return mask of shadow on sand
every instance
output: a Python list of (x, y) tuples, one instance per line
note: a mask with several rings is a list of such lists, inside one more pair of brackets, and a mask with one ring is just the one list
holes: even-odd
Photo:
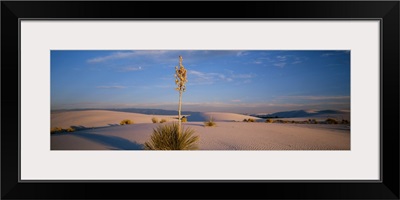
[(73, 135), (84, 138), (91, 141), (106, 145), (114, 149), (119, 150), (143, 150), (144, 146), (143, 145), (120, 137), (112, 136), (108, 136), (95, 134), (82, 132), (74, 132)]

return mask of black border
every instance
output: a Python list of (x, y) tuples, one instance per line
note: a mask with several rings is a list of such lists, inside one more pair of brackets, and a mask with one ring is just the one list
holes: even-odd
[[(117, 2), (99, 1), (80, 2), (76, 1), (62, 1), (58, 2), (44, 1), (1, 1), (1, 97), (2, 112), (1, 125), (1, 198), (6, 199), (119, 199), (127, 198), (144, 199), (152, 198), (163, 199), (202, 199), (206, 198), (245, 199), (257, 198), (268, 199), (399, 199), (399, 59), (399, 1), (355, 1), (351, 2), (337, 1), (286, 1), (282, 2), (270, 1), (241, 2), (237, 1), (209, 2), (168, 2), (164, 1), (156, 2), (121, 1)], [(206, 20), (229, 19), (241, 19), (245, 20), (254, 19), (308, 19), (312, 20), (325, 19), (381, 19), (381, 54), (381, 134), (382, 154), (381, 163), (383, 176), (381, 182), (302, 182), (214, 182), (210, 181), (164, 182), (106, 183), (84, 182), (44, 183), (24, 182), (19, 182), (18, 172), (19, 150), (18, 137), (19, 125), (20, 97), (19, 62), (19, 19), (40, 19), (46, 19), (198, 19)], [(154, 191), (148, 194), (147, 190)]]

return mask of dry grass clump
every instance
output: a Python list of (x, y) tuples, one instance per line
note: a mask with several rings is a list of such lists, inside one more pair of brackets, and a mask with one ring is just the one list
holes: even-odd
[(199, 137), (194, 135), (195, 131), (189, 128), (186, 129), (182, 128), (182, 132), (179, 134), (179, 124), (175, 123), (171, 123), (173, 124), (169, 124), (162, 126), (160, 126), (155, 129), (153, 129), (153, 133), (149, 141), (144, 144), (146, 150), (194, 150), (198, 149), (197, 142), (199, 139)]
[(133, 124), (133, 121), (132, 121), (128, 119), (125, 119), (121, 121), (120, 124), (121, 125), (126, 125)]
[(268, 119), (264, 122), (269, 123), (274, 123), (274, 120), (270, 119)]
[(341, 124), (350, 124), (350, 122), (351, 121), (347, 120), (342, 119)]
[(154, 117), (151, 119), (153, 123), (158, 123), (158, 119), (155, 117)]
[(209, 120), (204, 122), (204, 126), (209, 127), (217, 126), (216, 125), (216, 124), (213, 119), (211, 116)]
[(330, 118), (328, 118), (325, 122), (328, 124), (338, 124), (338, 121), (334, 119)]
[(160, 123), (164, 123), (168, 121), (166, 119), (162, 119), (161, 118)]
[(185, 117), (186, 116), (182, 117), (181, 121), (183, 122), (187, 122), (187, 118)]
[(64, 130), (67, 132), (74, 132), (76, 130), (74, 128), (70, 127)]
[(250, 118), (246, 119), (244, 119), (243, 122), (255, 122), (257, 120)]
[(51, 134), (57, 133), (68, 132), (74, 132), (75, 130), (75, 128), (70, 127), (66, 129), (64, 129), (60, 127), (55, 127), (51, 128)]
[(52, 128), (51, 129), (51, 134), (61, 132), (63, 132), (63, 129), (59, 127), (54, 127)]

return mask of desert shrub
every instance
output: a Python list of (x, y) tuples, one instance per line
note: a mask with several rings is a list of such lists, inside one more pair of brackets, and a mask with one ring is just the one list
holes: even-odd
[(126, 120), (122, 120), (120, 123), (120, 125), (124, 125), (133, 124), (133, 121), (132, 121), (128, 119), (124, 119)]
[(179, 135), (179, 124), (175, 123), (171, 123), (173, 124), (169, 124), (162, 126), (160, 126), (155, 129), (153, 129), (153, 133), (149, 141), (144, 144), (146, 150), (194, 150), (198, 149), (197, 142), (199, 139), (199, 137), (193, 135), (195, 131), (189, 128), (185, 129), (183, 128), (181, 133)]
[(350, 122), (351, 121), (347, 120), (342, 119), (341, 123), (344, 124), (350, 124)]
[(308, 123), (313, 124), (318, 124), (317, 120), (315, 119), (308, 119)]
[(187, 122), (187, 118), (185, 117), (186, 116), (182, 117), (181, 121), (183, 122)]
[(160, 123), (164, 123), (168, 121), (166, 119), (162, 119), (161, 118)]
[(272, 123), (275, 122), (271, 119), (268, 119), (264, 122), (268, 123)]
[(213, 119), (212, 116), (209, 120), (204, 122), (204, 125), (210, 127), (216, 126), (216, 124)]
[(64, 130), (67, 132), (74, 132), (76, 130), (74, 128), (70, 127)]
[(255, 119), (251, 118), (250, 118), (246, 121), (251, 122), (255, 122)]
[(65, 131), (61, 128), (59, 127), (55, 127), (51, 128), (51, 134), (61, 132)]
[(158, 123), (158, 119), (154, 117), (151, 119), (153, 123)]
[(330, 118), (329, 117), (326, 121), (327, 124), (338, 124), (338, 121), (334, 119)]
[(243, 122), (248, 122), (248, 120), (246, 119), (244, 119)]

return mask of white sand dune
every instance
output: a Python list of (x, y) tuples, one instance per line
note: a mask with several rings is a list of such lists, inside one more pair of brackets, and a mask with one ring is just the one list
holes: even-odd
[(290, 111), (278, 112), (270, 114), (257, 114), (256, 116), (272, 117), (276, 117), (288, 119), (298, 121), (302, 121), (310, 119), (322, 120), (323, 121), (329, 118), (335, 119), (340, 121), (340, 120), (344, 119), (345, 120), (350, 120), (350, 111), (346, 110), (293, 110), (295, 111)]
[[(244, 122), (227, 122), (230, 120), (242, 121), (244, 116), (230, 113), (207, 113), (219, 120), (216, 127), (205, 127), (202, 122), (190, 122), (184, 123), (185, 128), (189, 127), (195, 130), (195, 135), (200, 136), (199, 145), (200, 150), (350, 150), (350, 127), (346, 125), (310, 124), (276, 124), (257, 122), (252, 123)], [(72, 112), (58, 113), (52, 116), (52, 123), (57, 124), (61, 127), (71, 125), (81, 125), (87, 127), (108, 125), (110, 123), (114, 124), (125, 118), (131, 118), (136, 124), (120, 126), (121, 125), (87, 129), (83, 129), (70, 133), (57, 133), (51, 135), (51, 150), (139, 150), (143, 149), (143, 144), (150, 139), (153, 129), (163, 124), (153, 124), (151, 121), (152, 115), (148, 115), (108, 111), (76, 111)]]
[(243, 121), (245, 119), (249, 119), (249, 118), (257, 120), (262, 120), (261, 118), (245, 115), (232, 113), (216, 112), (207, 112), (203, 114), (208, 118), (212, 117), (213, 120), (217, 122), (219, 121), (222, 122), (233, 122), (231, 121), (239, 122)]
[(88, 128), (109, 126), (118, 125), (123, 120), (127, 119), (132, 120), (135, 124), (140, 123), (152, 123), (151, 119), (155, 116), (158, 120), (165, 119), (168, 121), (177, 121), (175, 118), (178, 116), (168, 115), (150, 115), (135, 113), (122, 112), (101, 110), (86, 110), (82, 111), (69, 111), (53, 113), (51, 115), (51, 127), (56, 127), (67, 128), (72, 126), (75, 127), (84, 127)]

